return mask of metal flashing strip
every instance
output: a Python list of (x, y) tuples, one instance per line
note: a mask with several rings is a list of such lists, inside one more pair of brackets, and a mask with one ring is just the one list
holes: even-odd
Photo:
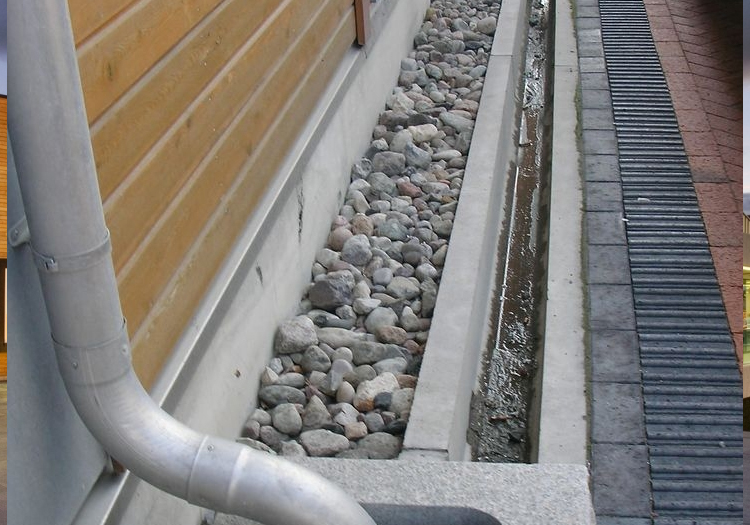
[(688, 162), (668, 88), (652, 36), (643, 0), (599, 0), (603, 46), (611, 92), (617, 141), (637, 330), (639, 339), (646, 429), (653, 494), (653, 524), (660, 525), (688, 523), (737, 524), (742, 522), (742, 475), (741, 382), (725, 311)]

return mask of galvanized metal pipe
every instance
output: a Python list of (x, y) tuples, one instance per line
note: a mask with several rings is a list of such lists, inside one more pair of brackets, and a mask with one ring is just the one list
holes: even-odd
[(64, 0), (38, 0), (10, 2), (11, 38), (16, 44), (8, 46), (11, 60), (9, 125), (24, 204), (61, 375), (79, 415), (107, 452), (141, 479), (194, 504), (272, 525), (375, 524), (365, 511), (341, 489), (321, 477), (291, 463), (225, 439), (199, 434), (171, 417), (157, 406), (140, 384), (132, 368), (129, 343), (121, 309), (97, 180), (67, 4)]

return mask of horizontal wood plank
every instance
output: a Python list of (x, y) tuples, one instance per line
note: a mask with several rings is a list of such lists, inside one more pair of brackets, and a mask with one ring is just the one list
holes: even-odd
[[(323, 66), (317, 61), (321, 49), (325, 48), (340, 21), (351, 8), (351, 0), (328, 0), (272, 74), (263, 88), (261, 86), (225, 133), (222, 141), (216, 145), (173, 201), (159, 222), (149, 232), (132, 257), (119, 273), (121, 294), (124, 310), (134, 326), (140, 325), (175, 270), (216, 209), (227, 197), (227, 192), (247, 159), (258, 154), (257, 148), (264, 139), (283, 141), (285, 137), (272, 134), (271, 130), (293, 91), (304, 84), (304, 78), (311, 70)], [(264, 168), (262, 172), (269, 176), (270, 170)]]
[[(136, 0), (69, 0), (68, 2), (75, 43), (79, 44), (101, 28), (119, 13), (125, 10), (129, 5), (133, 4)], [(148, 0), (140, 0), (147, 2)]]
[(84, 87), (88, 121), (93, 122), (146, 72), (193, 29), (221, 0), (151, 0), (137, 3), (109, 23), (106, 31), (100, 31), (78, 49), (79, 70)]
[[(187, 112), (194, 101), (237, 52), (267, 20), (285, 8), (289, 0), (281, 4), (274, 0), (256, 0), (252, 2), (241, 0), (228, 0), (222, 7), (211, 14), (192, 38), (183, 41), (165, 59), (130, 90), (125, 97), (91, 126), (92, 140), (102, 196), (106, 200), (165, 133)], [(248, 20), (239, 24), (236, 20)]]
[[(323, 0), (295, 2), (264, 26), (264, 30), (243, 48), (240, 53), (207, 88), (163, 138), (159, 144), (111, 197), (105, 200), (105, 210), (115, 249), (115, 268), (119, 271), (131, 256), (200, 163), (226, 131), (242, 108), (264, 82), (268, 82), (274, 68), (279, 66), (279, 56), (267, 51), (277, 45), (279, 50), (286, 50), (294, 44), (295, 38), (310, 21)], [(257, 121), (252, 132), (262, 133), (267, 125)], [(263, 116), (273, 118), (273, 114), (268, 110)]]
[(340, 23), (329, 35), (330, 40), (326, 48), (317, 58), (315, 67), (309, 68), (285, 106), (270, 133), (243, 167), (240, 177), (235, 181), (222, 205), (213, 215), (190, 252), (173, 275), (168, 287), (154, 302), (148, 316), (133, 335), (133, 354), (134, 364), (140, 378), (147, 387), (152, 385), (175, 344), (224, 260), (225, 255), (231, 248), (257, 203), (294, 142), (303, 122), (308, 117), (344, 54), (356, 37), (354, 10), (350, 5), (340, 16)]

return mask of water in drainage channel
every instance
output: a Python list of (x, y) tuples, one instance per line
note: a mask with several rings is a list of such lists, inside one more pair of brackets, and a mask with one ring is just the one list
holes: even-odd
[(480, 386), (473, 399), (468, 439), (474, 460), (486, 462), (527, 462), (532, 459), (534, 378), (537, 371), (537, 357), (540, 347), (540, 333), (543, 290), (542, 286), (544, 250), (546, 234), (546, 179), (550, 145), (548, 140), (549, 122), (548, 56), (552, 53), (549, 41), (549, 0), (535, 0), (531, 7), (524, 79), (524, 93), (519, 130), (517, 164), (508, 181), (506, 211), (502, 238), (499, 244), (496, 299), (492, 323), (497, 329), (492, 333), (483, 359)]

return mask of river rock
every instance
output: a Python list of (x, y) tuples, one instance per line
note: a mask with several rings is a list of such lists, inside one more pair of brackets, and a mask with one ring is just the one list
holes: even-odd
[(368, 434), (368, 429), (365, 423), (360, 421), (356, 421), (358, 422), (350, 423), (344, 426), (345, 437), (350, 440), (354, 441), (358, 440), (362, 438)]
[(403, 154), (389, 151), (387, 152), (378, 152), (373, 158), (373, 170), (376, 172), (381, 172), (389, 176), (395, 176), (400, 174), (404, 169), (406, 164), (406, 160)]
[(375, 333), (376, 329), (382, 326), (394, 326), (398, 321), (398, 317), (394, 311), (390, 308), (381, 307), (377, 307), (368, 315), (365, 321), (365, 328), (371, 333)]
[(303, 457), (307, 457), (308, 455), (304, 448), (301, 444), (293, 440), (281, 442), (280, 447), (280, 452), (282, 456), (289, 457), (295, 457), (299, 458)]
[(376, 395), (382, 392), (387, 392), (391, 393), (399, 388), (398, 382), (394, 374), (389, 372), (385, 372), (371, 380), (360, 383), (357, 388), (353, 403), (354, 407), (361, 411), (369, 411), (373, 409), (374, 405), (374, 399)]
[(290, 354), (304, 351), (308, 346), (318, 344), (318, 339), (313, 322), (306, 316), (298, 316), (290, 320), (283, 322), (278, 328), (275, 339), (275, 349), (278, 354)]
[(497, 23), (496, 19), (492, 16), (488, 16), (478, 21), (476, 25), (476, 31), (477, 31), (486, 35), (492, 35), (496, 32)]
[(403, 388), (393, 392), (393, 393), (389, 410), (393, 412), (398, 416), (404, 413), (408, 413), (411, 409), (415, 392), (413, 388)]
[(373, 367), (379, 375), (388, 372), (394, 374), (394, 375), (403, 374), (407, 367), (407, 362), (405, 358), (401, 357), (391, 358), (382, 360), (373, 364)]
[(377, 374), (373, 367), (368, 364), (356, 366), (352, 372), (345, 375), (344, 380), (352, 385), (355, 389), (362, 382), (375, 378)]
[(364, 341), (355, 343), (351, 348), (353, 356), (353, 362), (355, 365), (370, 364), (392, 357), (398, 357), (401, 355), (395, 346), (376, 342)]
[(300, 442), (308, 454), (313, 457), (324, 457), (333, 456), (340, 452), (347, 450), (350, 446), (349, 440), (344, 436), (335, 433), (328, 430), (318, 429), (303, 432), (300, 436)]
[(270, 385), (260, 389), (259, 394), (259, 399), (269, 407), (275, 407), (280, 404), (285, 403), (295, 403), (304, 404), (306, 400), (305, 394), (301, 391), (293, 387), (280, 385)]
[(472, 131), (474, 128), (474, 121), (470, 119), (460, 116), (450, 112), (442, 112), (439, 117), (444, 124), (453, 128), (459, 133)]
[(299, 373), (293, 372), (288, 372), (280, 375), (276, 384), (298, 388), (303, 388), (305, 385), (305, 376)]
[(317, 336), (320, 343), (325, 343), (333, 348), (346, 347), (350, 348), (358, 342), (367, 341), (367, 334), (346, 329), (334, 327), (326, 327), (324, 328), (318, 328), (316, 331)]
[(318, 429), (333, 422), (333, 420), (328, 410), (323, 402), (317, 396), (313, 396), (304, 408), (302, 419), (303, 427), (305, 429)]
[(404, 148), (405, 163), (409, 166), (413, 166), (417, 168), (425, 169), (429, 168), (433, 156), (428, 152), (411, 143), (407, 143)]
[(420, 289), (419, 285), (413, 282), (408, 278), (401, 276), (396, 276), (387, 287), (387, 293), (396, 298), (410, 300), (416, 298), (420, 293)]
[(278, 405), (274, 410), (272, 414), (273, 426), (279, 431), (285, 434), (292, 436), (298, 435), (302, 428), (302, 419), (295, 405), (288, 403)]
[(393, 459), (397, 457), (400, 451), (401, 445), (401, 440), (397, 437), (387, 433), (381, 432), (378, 432), (367, 435), (358, 442), (358, 449), (366, 450), (371, 459)]
[(330, 369), (331, 365), (330, 357), (318, 346), (310, 346), (304, 353), (299, 363), (304, 372), (308, 373), (312, 371), (319, 371), (325, 373)]
[(385, 173), (381, 171), (375, 171), (369, 175), (368, 179), (374, 196), (379, 197), (384, 194), (394, 196), (397, 194), (397, 190), (396, 183)]
[(341, 404), (331, 406), (329, 410), (334, 413), (333, 417), (335, 422), (343, 427), (348, 424), (358, 421), (360, 414), (358, 410), (351, 404), (345, 403), (339, 403)]
[(403, 345), (408, 339), (408, 334), (402, 327), (384, 325), (376, 328), (373, 332), (379, 342), (399, 345)]
[(362, 234), (354, 235), (345, 242), (341, 251), (341, 259), (356, 266), (364, 266), (372, 257), (372, 253), (368, 237)]
[(326, 278), (316, 282), (310, 289), (308, 295), (313, 307), (320, 308), (324, 310), (331, 311), (342, 305), (351, 305), (353, 298), (352, 292), (354, 284), (353, 278), (349, 271), (349, 278), (333, 274), (340, 274), (344, 272), (330, 272)]

